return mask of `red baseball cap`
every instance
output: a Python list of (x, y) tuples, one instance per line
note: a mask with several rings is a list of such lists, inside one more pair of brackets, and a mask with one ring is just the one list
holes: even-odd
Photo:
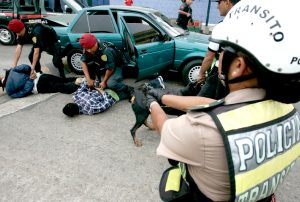
[(21, 32), (25, 26), (24, 27), (24, 23), (19, 20), (15, 19), (14, 19), (10, 21), (8, 25), (8, 27), (12, 32), (17, 33)]
[(81, 46), (85, 49), (89, 49), (93, 47), (97, 42), (97, 40), (95, 36), (89, 33), (84, 34), (82, 37), (81, 37), (79, 41)]

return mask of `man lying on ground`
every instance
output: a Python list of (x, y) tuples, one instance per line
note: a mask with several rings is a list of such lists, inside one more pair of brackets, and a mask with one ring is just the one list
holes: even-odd
[(74, 94), (72, 98), (73, 98), (74, 103), (67, 103), (63, 109), (63, 113), (68, 116), (72, 117), (76, 115), (82, 114), (91, 115), (103, 112), (114, 105), (118, 100), (119, 102), (119, 98), (118, 94), (113, 91), (109, 89), (104, 89), (104, 91), (101, 87), (97, 86), (90, 88), (88, 85), (87, 81), (85, 80)]
[(76, 77), (63, 79), (59, 77), (53, 75), (41, 73), (36, 73), (35, 77), (31, 77), (30, 72), (31, 74), (31, 66), (24, 64), (5, 71), (5, 77), (0, 77), (0, 87), (5, 88), (6, 93), (13, 98), (18, 98), (27, 96), (33, 93), (54, 93), (58, 92), (68, 94), (75, 92), (79, 86), (81, 78), (78, 78), (75, 85)]

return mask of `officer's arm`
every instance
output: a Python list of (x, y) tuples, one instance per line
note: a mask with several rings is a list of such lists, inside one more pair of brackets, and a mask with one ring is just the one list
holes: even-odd
[(166, 114), (157, 102), (152, 102), (150, 105), (151, 117), (152, 122), (154, 127), (158, 132), (160, 135), (163, 126), (165, 122), (168, 118)]
[(18, 66), (17, 65), (22, 52), (23, 45), (18, 44), (15, 51), (15, 56), (13, 66), (14, 67)]
[(215, 52), (208, 50), (204, 59), (201, 66), (199, 74), (198, 82), (202, 83), (203, 82), (205, 81), (205, 75), (206, 71), (210, 68), (214, 60), (215, 56)]
[(34, 51), (32, 63), (31, 65), (32, 71), (35, 71), (35, 68), (37, 63), (39, 59), (40, 52), (40, 48), (36, 47), (38, 48), (34, 48)]
[(107, 86), (107, 82), (111, 75), (113, 74), (114, 70), (112, 69), (107, 69), (104, 76), (103, 80), (100, 85), (104, 88)]
[(186, 6), (181, 6), (179, 10), (178, 11), (180, 14), (185, 15), (188, 17), (190, 16), (190, 13), (188, 11), (188, 7)]
[(90, 87), (93, 87), (94, 85), (94, 80), (91, 79), (89, 73), (87, 63), (82, 61), (81, 63), (82, 65), (82, 69), (84, 74), (87, 81), (87, 85)]
[(183, 15), (186, 15), (188, 18), (190, 15), (191, 14), (182, 10), (178, 10), (179, 13)]
[(167, 94), (162, 96), (161, 101), (163, 104), (168, 106), (169, 107), (183, 111), (186, 111), (192, 107), (199, 105), (203, 105), (211, 103), (215, 101), (214, 99), (204, 97), (196, 96), (185, 96), (169, 95)]

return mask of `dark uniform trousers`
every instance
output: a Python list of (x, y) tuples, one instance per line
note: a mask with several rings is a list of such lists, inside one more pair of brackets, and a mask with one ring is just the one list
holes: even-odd
[[(59, 72), (61, 78), (65, 78), (64, 67), (64, 65), (61, 58), (61, 54), (60, 43), (58, 42), (51, 44), (47, 47), (46, 46), (46, 50), (44, 50), (49, 54), (53, 56), (53, 57), (52, 61), (55, 67), (58, 68)], [(37, 72), (41, 72), (41, 67), (40, 60), (42, 51), (45, 51), (43, 50), (41, 48), (38, 60), (36, 64), (35, 71)], [(34, 48), (32, 48), (28, 58), (32, 64), (34, 52)]]
[(42, 74), (39, 79), (37, 85), (37, 89), (38, 93), (54, 93), (58, 92), (68, 94), (70, 94), (74, 92), (78, 89), (79, 86), (75, 84), (76, 77), (70, 78), (68, 78), (64, 79), (53, 75), (47, 74)]

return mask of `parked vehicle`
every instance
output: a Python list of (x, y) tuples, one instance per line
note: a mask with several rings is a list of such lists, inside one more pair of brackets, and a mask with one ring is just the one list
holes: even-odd
[(191, 32), (186, 32), (178, 27), (171, 25), (170, 20), (158, 11), (150, 8), (111, 5), (109, 6), (101, 6), (86, 8), (80, 11), (74, 19), (70, 23), (68, 27), (54, 27), (60, 38), (63, 50), (64, 56), (67, 56), (67, 60), (70, 68), (76, 73), (81, 74), (82, 72), (80, 58), (82, 54), (82, 49), (79, 43), (80, 37), (85, 33), (93, 33), (99, 40), (108, 41), (114, 43), (118, 48), (124, 52), (127, 57), (129, 70), (133, 67), (138, 68), (138, 78), (141, 79), (158, 74), (165, 70), (176, 71), (182, 75), (182, 80), (186, 83), (196, 80), (200, 69), (200, 66), (207, 50), (209, 36), (203, 34)]
[(45, 18), (49, 16), (62, 15), (64, 11), (64, 13), (78, 13), (78, 11), (82, 9), (86, 5), (81, 4), (75, 0), (64, 0), (66, 5), (63, 11), (60, 7), (59, 9), (63, 12), (54, 12), (51, 8), (48, 7), (48, 1), (42, 0), (35, 0), (28, 2), (20, 0), (1, 0), (0, 3), (0, 42), (4, 45), (10, 45), (15, 43), (16, 35), (9, 30), (7, 26), (10, 20), (15, 19), (19, 19), (26, 23), (32, 23), (41, 22), (47, 24), (51, 26), (57, 26), (59, 25)]

